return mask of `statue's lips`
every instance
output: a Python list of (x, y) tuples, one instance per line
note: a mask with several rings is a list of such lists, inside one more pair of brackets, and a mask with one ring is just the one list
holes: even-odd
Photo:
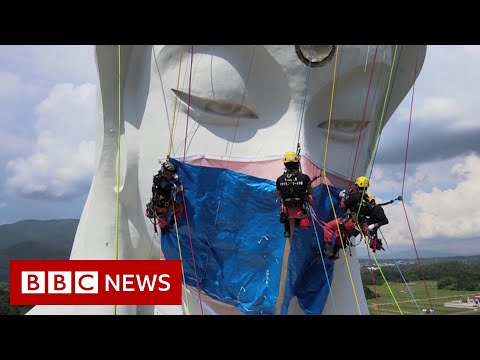
[[(277, 177), (284, 172), (284, 167), (282, 159), (283, 154), (256, 160), (207, 155), (203, 154), (187, 156), (184, 161), (189, 164), (210, 167), (223, 168), (266, 179), (276, 181)], [(315, 186), (322, 182), (343, 189), (350, 188), (351, 184), (347, 178), (349, 174), (345, 175), (327, 171), (327, 178), (318, 178), (318, 181), (313, 184)], [(310, 160), (307, 155), (302, 155), (301, 159), (302, 167), (302, 171), (313, 178), (322, 173), (322, 169)]]

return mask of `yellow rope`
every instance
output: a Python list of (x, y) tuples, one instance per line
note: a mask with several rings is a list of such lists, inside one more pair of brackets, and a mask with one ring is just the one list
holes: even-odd
[[(169, 158), (173, 147), (173, 139), (176, 123), (176, 118), (177, 102), (178, 98), (179, 97), (175, 96), (174, 108), (173, 115), (173, 122), (172, 127), (170, 131), (170, 142), (167, 155), (167, 158)], [(180, 77), (182, 62), (183, 54), (184, 50), (182, 45), (181, 47), (179, 65), (177, 80), (176, 90), (178, 91), (179, 89), (179, 85)]]
[(328, 147), (328, 142), (330, 131), (331, 122), (333, 106), (334, 95), (336, 76), (338, 57), (338, 53), (340, 48), (340, 44), (337, 48), (335, 55), (334, 71), (332, 85), (332, 89), (330, 105), (328, 125), (324, 158), (323, 171), (323, 175), (330, 200), (332, 208), (336, 222), (338, 231), (339, 232), (345, 259), (354, 295), (358, 311), (361, 316), (361, 311), (352, 276), (349, 264), (348, 259), (344, 246), (344, 244), (339, 226), (338, 220), (333, 202), (326, 175), (326, 167)]
[[(173, 202), (173, 210), (172, 210), (175, 223), (175, 227), (180, 260), (181, 260), (183, 282), (185, 285), (182, 286), (185, 294), (185, 298), (187, 313), (190, 313), (190, 310), (188, 300), (188, 296), (186, 286), (185, 275), (183, 263), (183, 259), (181, 249), (179, 236), (176, 217), (175, 214), (175, 206)], [(172, 125), (170, 129), (170, 138), (168, 150), (167, 154), (167, 158), (170, 157), (173, 146), (173, 140), (177, 117), (177, 103), (179, 97), (175, 96), (174, 108), (173, 113)], [(180, 55), (178, 72), (177, 79), (176, 90), (179, 90), (179, 86), (183, 55), (184, 51), (183, 44), (180, 49)], [(178, 102), (179, 107), (181, 102)], [(159, 77), (161, 76), (159, 72)], [(157, 65), (158, 72), (159, 70)]]
[(178, 247), (179, 251), (179, 256), (181, 261), (182, 271), (182, 276), (184, 285), (182, 286), (184, 290), (185, 296), (185, 300), (186, 304), (187, 312), (190, 313), (190, 310), (188, 300), (188, 296), (186, 286), (185, 275), (184, 270), (183, 261), (180, 243), (178, 230), (177, 221), (175, 213), (175, 204), (172, 199), (172, 209), (175, 225), (176, 234)]
[[(375, 136), (375, 146), (374, 150), (371, 154), (369, 162), (370, 163), (375, 155), (378, 147), (379, 142), (380, 134), (386, 111), (387, 103), (391, 91), (392, 85), (392, 77), (394, 72), (395, 66), (396, 57), (398, 45), (395, 45), (394, 53), (392, 61), (392, 65), (390, 71), (388, 82), (380, 120)], [(372, 255), (377, 266), (388, 288), (391, 295), (401, 314), (404, 315), (389, 285), (373, 252), (372, 251)], [(367, 251), (370, 251), (369, 245), (365, 238), (365, 236), (362, 231), (361, 234), (362, 238), (367, 247)], [(364, 192), (362, 192), (362, 200), (364, 195)]]
[[(118, 260), (119, 254), (119, 221), (120, 199), (120, 157), (121, 129), (121, 45), (118, 45), (118, 118), (117, 141), (117, 175), (116, 198), (116, 220), (115, 243), (115, 260)], [(114, 316), (117, 312), (117, 305), (114, 305)]]
[[(394, 67), (395, 69), (395, 62), (397, 50), (398, 45), (395, 45), (394, 54), (391, 68), (387, 85), (386, 93), (384, 101), (379, 125), (378, 125), (374, 140), (375, 145), (374, 150), (370, 155), (369, 164), (372, 162), (372, 158), (375, 156), (377, 149), (379, 141), (380, 133), (382, 128), (382, 124), (384, 119), (387, 101), (389, 97), (389, 91), (391, 91), (391, 83)], [(365, 191), (362, 191), (361, 200), (360, 198), (360, 203), (362, 202), (364, 197)], [(359, 207), (357, 213), (357, 218), (358, 218), (361, 207)], [(370, 171), (370, 177), (372, 171)]]

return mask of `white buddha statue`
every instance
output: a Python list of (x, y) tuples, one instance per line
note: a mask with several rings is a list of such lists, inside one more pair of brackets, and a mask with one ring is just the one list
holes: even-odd
[[(178, 258), (176, 235), (174, 231), (157, 236), (145, 213), (145, 205), (151, 197), (152, 176), (160, 169), (159, 161), (168, 156), (179, 165), (187, 207), (184, 216), (177, 220), (187, 283), (183, 304), (178, 306), (117, 306), (117, 314), (278, 314), (278, 298), (282, 299), (281, 314), (368, 314), (355, 248), (350, 246), (351, 254), (329, 263), (315, 255), (315, 231), (297, 230), (293, 237), (285, 289), (279, 294), (279, 285), (284, 245), (283, 225), (279, 223), (274, 182), (283, 171), (282, 153), (300, 148), (302, 170), (313, 178), (325, 171), (326, 176), (314, 183), (317, 215), (327, 221), (333, 216), (325, 200), (327, 183), (333, 189), (347, 189), (357, 176), (365, 175), (375, 149), (378, 134), (409, 91), (422, 66), (427, 46), (401, 45), (183, 45), (128, 46), (116, 46), (96, 46), (98, 85), (96, 171), (77, 231), (70, 259), (141, 259)], [(36, 306), (29, 314), (112, 314), (112, 306)], [(121, 136), (120, 151), (120, 204), (118, 225), (116, 221), (117, 140), (119, 131)], [(118, 258), (115, 249), (117, 225), (118, 230)]]

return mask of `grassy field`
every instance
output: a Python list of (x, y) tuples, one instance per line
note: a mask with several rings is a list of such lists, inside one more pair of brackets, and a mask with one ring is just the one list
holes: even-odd
[[(433, 308), (435, 311), (435, 315), (474, 314), (480, 315), (480, 310), (476, 311), (458, 308), (445, 307), (444, 303), (455, 300), (460, 300), (468, 295), (477, 294), (480, 292), (464, 291), (442, 290), (437, 289), (437, 283), (434, 281), (418, 281), (407, 284), (412, 294), (408, 290), (406, 283), (389, 283), (390, 290), (386, 284), (376, 286), (376, 290), (380, 297), (367, 300), (371, 315), (384, 314), (400, 315), (402, 313), (405, 315), (419, 315), (421, 310)], [(373, 291), (375, 286), (367, 286)], [(428, 290), (428, 295), (425, 287), (425, 283)]]

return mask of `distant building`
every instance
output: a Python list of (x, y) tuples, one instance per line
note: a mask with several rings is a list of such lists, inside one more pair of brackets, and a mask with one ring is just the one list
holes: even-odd
[(463, 300), (458, 300), (445, 303), (444, 304), (445, 307), (467, 308), (480, 308), (480, 295), (468, 295), (467, 297), (462, 299)]

